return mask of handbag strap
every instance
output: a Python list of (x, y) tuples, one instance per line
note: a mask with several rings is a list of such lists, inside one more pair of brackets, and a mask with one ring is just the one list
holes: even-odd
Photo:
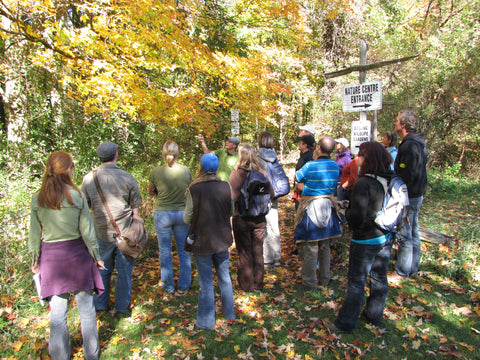
[(110, 210), (100, 185), (98, 179), (97, 175), (98, 169), (93, 170), (93, 176), (96, 188), (101, 198), (108, 215), (111, 223), (115, 230), (118, 236), (122, 236), (117, 225)]

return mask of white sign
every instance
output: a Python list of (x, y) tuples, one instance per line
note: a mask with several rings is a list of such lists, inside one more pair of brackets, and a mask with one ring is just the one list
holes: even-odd
[(367, 83), (343, 86), (343, 112), (350, 112), (382, 109), (382, 82), (380, 81)]
[(351, 154), (358, 154), (359, 150), (359, 146), (364, 142), (370, 141), (371, 129), (371, 125), (370, 121), (353, 121), (351, 131)]
[(237, 109), (233, 109), (231, 112), (231, 131), (232, 135), (239, 135), (240, 133), (239, 114), (239, 110)]

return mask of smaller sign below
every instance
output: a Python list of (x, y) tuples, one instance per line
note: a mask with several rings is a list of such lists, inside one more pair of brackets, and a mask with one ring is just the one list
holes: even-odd
[(382, 109), (382, 82), (380, 81), (360, 84), (348, 85), (343, 87), (343, 112), (367, 111), (372, 110), (378, 110)]
[(359, 151), (359, 146), (364, 142), (370, 141), (371, 129), (371, 125), (370, 121), (353, 121), (351, 129), (351, 154), (357, 155)]
[(239, 135), (240, 133), (239, 113), (239, 111), (238, 109), (234, 109), (232, 110), (231, 111), (231, 131), (232, 135)]

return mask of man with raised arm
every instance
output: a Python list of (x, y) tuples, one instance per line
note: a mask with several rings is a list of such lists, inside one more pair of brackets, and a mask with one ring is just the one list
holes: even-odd
[(236, 137), (226, 137), (226, 142), (224, 148), (213, 151), (208, 148), (205, 142), (204, 136), (199, 133), (198, 138), (202, 146), (204, 154), (211, 153), (215, 153), (219, 160), (219, 165), (217, 175), (222, 179), (220, 180), (229, 182), (230, 174), (238, 160), (237, 148), (241, 141)]

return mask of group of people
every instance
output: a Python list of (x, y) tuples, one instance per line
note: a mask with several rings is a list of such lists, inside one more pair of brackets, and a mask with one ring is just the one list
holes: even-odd
[[(346, 218), (353, 233), (349, 251), (348, 281), (346, 294), (334, 324), (328, 323), (324, 325), (332, 332), (352, 332), (356, 327), (361, 313), (367, 322), (378, 326), (382, 318), (388, 292), (388, 281), (397, 281), (414, 275), (419, 271), (420, 255), (420, 239), (418, 223), (419, 212), (427, 186), (427, 176), (426, 172), (427, 152), (424, 133), (417, 133), (418, 119), (412, 110), (401, 110), (394, 122), (394, 132), (385, 132), (381, 144), (376, 142), (367, 142), (360, 145), (358, 155), (358, 177), (353, 186)], [(396, 234), (379, 228), (374, 221), (376, 215), (382, 208), (386, 186), (395, 174), (405, 182), (408, 190), (409, 204), (407, 208), (407, 220)], [(396, 239), (398, 246), (398, 251), (394, 272), (387, 277), (387, 270), (390, 260), (392, 245)], [(365, 285), (369, 276), (369, 294), (364, 306)], [(402, 139), (398, 149), (395, 148), (396, 134)]]
[(97, 147), (97, 153), (102, 165), (84, 177), (81, 190), (72, 183), (75, 166), (72, 157), (68, 152), (54, 151), (47, 160), (40, 190), (32, 196), (29, 238), (29, 249), (33, 258), (32, 272), (36, 274), (40, 273), (40, 298), (49, 300), (50, 310), (50, 330), (49, 353), (53, 359), (70, 359), (70, 340), (67, 322), (69, 292), (75, 294), (78, 310), (80, 315), (85, 359), (98, 359), (100, 350), (98, 338), (96, 312), (108, 310), (110, 295), (110, 280), (115, 267), (117, 271), (115, 291), (115, 308), (117, 317), (128, 315), (131, 299), (131, 278), (133, 266), (133, 259), (126, 257), (117, 247), (115, 237), (116, 233), (108, 215), (109, 211), (120, 232), (125, 233), (131, 225), (133, 216), (138, 216), (140, 205), (142, 201), (137, 183), (132, 175), (118, 167), (118, 145), (110, 142), (104, 142)]
[[(382, 318), (388, 291), (388, 281), (398, 281), (418, 273), (420, 260), (420, 239), (418, 223), (419, 212), (427, 186), (426, 164), (427, 152), (424, 134), (417, 133), (418, 119), (412, 110), (401, 110), (394, 122), (394, 131), (385, 132), (380, 143), (372, 141), (361, 144), (357, 155), (352, 159), (347, 138), (334, 139), (323, 135), (316, 144), (314, 127), (308, 125), (302, 126), (298, 137), (300, 156), (296, 166), (293, 198), (296, 209), (294, 237), (301, 260), (302, 286), (307, 290), (316, 290), (318, 285), (328, 285), (330, 281), (330, 240), (342, 233), (342, 219), (346, 220), (352, 231), (352, 237), (349, 252), (348, 285), (343, 304), (334, 323), (325, 323), (326, 328), (334, 332), (352, 332), (356, 327), (361, 313), (368, 322), (378, 326)], [(396, 234), (380, 228), (375, 222), (376, 215), (382, 208), (388, 184), (396, 174), (404, 181), (408, 189), (409, 203), (407, 210), (407, 220)], [(399, 247), (394, 272), (386, 278), (392, 247), (395, 239)], [(365, 285), (369, 276), (370, 291), (364, 307)], [(340, 209), (344, 200), (349, 200), (345, 218)], [(395, 146), (398, 135), (402, 140), (397, 150)], [(336, 147), (335, 162), (330, 156)]]
[[(346, 212), (346, 219), (353, 232), (350, 251), (347, 294), (334, 324), (328, 324), (330, 331), (351, 331), (356, 328), (363, 301), (365, 281), (370, 274), (370, 295), (362, 312), (370, 323), (378, 325), (382, 317), (388, 290), (387, 268), (394, 239), (393, 235), (376, 227), (372, 216), (381, 208), (385, 192), (378, 178), (390, 179), (395, 172), (407, 183), (410, 199), (407, 224), (396, 234), (399, 247), (395, 276), (407, 277), (417, 273), (420, 256), (420, 238), (418, 234), (418, 214), (426, 188), (426, 146), (422, 134), (416, 134), (417, 117), (411, 110), (402, 110), (395, 121), (395, 133), (386, 134), (383, 144), (368, 142), (362, 144), (355, 159), (342, 165), (344, 174), (348, 169), (347, 184), (344, 188), (339, 164), (331, 158), (334, 148), (338, 149), (339, 158), (349, 157), (347, 140), (323, 136), (316, 143), (314, 128), (309, 125), (303, 126), (297, 138), (301, 155), (296, 167), (292, 200), (296, 208), (294, 236), (302, 263), (302, 285), (309, 291), (330, 283), (330, 239), (343, 233), (336, 192), (341, 188), (349, 193), (350, 204)], [(217, 274), (225, 320), (235, 320), (233, 293), (229, 267), (229, 250), (234, 240), (237, 251), (237, 279), (240, 289), (249, 292), (263, 289), (264, 268), (280, 266), (281, 252), (278, 219), (278, 201), (271, 186), (269, 214), (254, 217), (240, 216), (238, 202), (242, 187), (250, 171), (258, 171), (267, 177), (267, 164), (277, 160), (272, 133), (264, 132), (259, 135), (257, 148), (240, 142), (237, 137), (227, 137), (225, 147), (214, 152), (208, 148), (202, 135), (198, 136), (204, 152), (200, 162), (200, 169), (193, 177), (188, 167), (178, 163), (179, 149), (175, 141), (167, 140), (162, 149), (164, 164), (156, 167), (150, 172), (148, 192), (155, 197), (154, 223), (158, 241), (161, 285), (166, 292), (183, 294), (191, 288), (191, 253), (194, 259), (199, 279), (199, 287), (196, 329), (211, 329), (215, 328), (215, 304), (212, 265)], [(81, 321), (85, 358), (97, 360), (99, 353), (96, 311), (109, 311), (111, 273), (116, 267), (115, 314), (124, 317), (130, 310), (133, 260), (122, 254), (117, 247), (109, 211), (121, 232), (127, 231), (142, 201), (137, 183), (132, 175), (118, 167), (118, 145), (106, 141), (97, 147), (97, 154), (102, 163), (98, 169), (86, 175), (79, 190), (72, 182), (74, 167), (72, 156), (68, 152), (55, 151), (48, 158), (41, 188), (32, 198), (32, 210), (29, 240), (29, 249), (33, 257), (32, 272), (41, 274), (41, 298), (49, 299), (51, 314), (49, 351), (53, 359), (70, 358), (70, 343), (66, 318), (68, 293), (75, 293)], [(174, 283), (171, 236), (175, 239), (180, 264), (178, 281)], [(392, 154), (396, 132), (402, 140), (397, 154)]]

